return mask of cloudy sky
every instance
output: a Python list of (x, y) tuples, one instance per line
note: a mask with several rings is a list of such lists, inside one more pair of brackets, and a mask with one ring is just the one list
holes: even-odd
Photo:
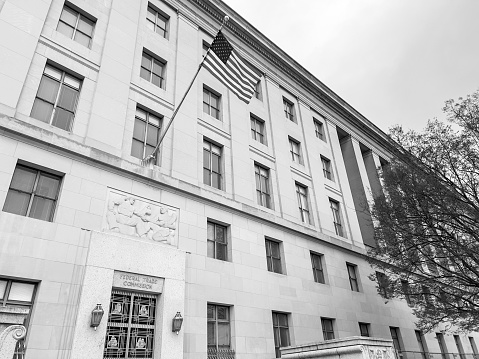
[(479, 0), (224, 0), (227, 4), (303, 66), (371, 121), (386, 132), (393, 124), (401, 124), (405, 127), (420, 130), (434, 117), (443, 118), (442, 109), (445, 100), (467, 95), (479, 88)]

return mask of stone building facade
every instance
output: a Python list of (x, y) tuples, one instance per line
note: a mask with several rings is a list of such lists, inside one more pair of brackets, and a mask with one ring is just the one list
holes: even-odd
[[(368, 277), (372, 270), (362, 257), (367, 247), (374, 245), (371, 220), (364, 209), (373, 194), (382, 191), (378, 171), (389, 159), (387, 136), (220, 0), (22, 0), (0, 0), (0, 302), (0, 331), (11, 325), (26, 325), (25, 358), (215, 358), (220, 354), (239, 359), (276, 358), (280, 347), (362, 335), (393, 339), (407, 358), (421, 358), (421, 352), (476, 353), (477, 333), (457, 336), (417, 333), (411, 311), (405, 300), (383, 300)], [(232, 18), (223, 31), (237, 51), (263, 75), (251, 103), (245, 104), (205, 70), (201, 71), (163, 142), (154, 164), (144, 167), (139, 161), (151, 151), (197, 69), (225, 14)], [(105, 313), (97, 329), (90, 326), (92, 310), (100, 303)], [(179, 332), (172, 332), (172, 320), (179, 311), (185, 319)]]

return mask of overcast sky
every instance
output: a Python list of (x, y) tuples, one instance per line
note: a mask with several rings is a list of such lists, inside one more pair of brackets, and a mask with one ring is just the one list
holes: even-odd
[(393, 124), (402, 124), (405, 128), (422, 129), (430, 118), (443, 118), (442, 109), (445, 100), (467, 95), (479, 88), (479, 0), (224, 0), (227, 4), (325, 84), (376, 125), (386, 132)]

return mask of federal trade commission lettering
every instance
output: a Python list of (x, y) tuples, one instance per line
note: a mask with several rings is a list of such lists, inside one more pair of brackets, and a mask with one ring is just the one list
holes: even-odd
[(114, 271), (113, 285), (114, 287), (128, 289), (134, 289), (154, 292), (161, 293), (162, 291), (164, 280), (163, 278), (153, 277), (144, 275)]

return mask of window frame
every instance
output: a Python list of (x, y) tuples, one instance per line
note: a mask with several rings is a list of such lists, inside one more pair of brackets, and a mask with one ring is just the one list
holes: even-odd
[(298, 204), (298, 208), (300, 213), (300, 217), (303, 223), (310, 225), (313, 225), (311, 216), (310, 205), (309, 200), (308, 187), (303, 185), (299, 182), (295, 182), (296, 192)]
[(391, 338), (393, 341), (393, 345), (394, 349), (398, 351), (400, 354), (403, 350), (402, 343), (401, 344), (402, 338), (401, 339), (400, 329), (397, 327), (389, 327), (391, 336)]
[(258, 80), (258, 81), (255, 86), (254, 91), (254, 97), (260, 101), (264, 100), (263, 99), (262, 95), (262, 91), (261, 80)]
[[(330, 340), (335, 339), (334, 325), (335, 319), (331, 318), (321, 317), (321, 323), (323, 338), (323, 340)], [(330, 328), (327, 327), (327, 324), (330, 324)]]
[[(265, 247), (267, 263), (267, 270), (270, 272), (280, 274), (285, 274), (283, 266), (282, 250), (281, 245), (282, 247), (282, 242), (274, 240), (269, 238), (265, 238)], [(277, 246), (277, 251), (278, 255), (276, 257), (274, 254), (273, 246)]]
[[(147, 143), (149, 136), (150, 126), (156, 128), (157, 130), (156, 142), (153, 149), (158, 145), (158, 142), (162, 133), (162, 125), (164, 117), (156, 114), (152, 112), (141, 107), (137, 107), (135, 111), (134, 127), (133, 131), (132, 140), (132, 144), (130, 154), (135, 157), (140, 159), (144, 159), (148, 156), (147, 151), (148, 146), (153, 146)], [(145, 128), (144, 135), (144, 139), (142, 140), (135, 138), (135, 129), (137, 120), (143, 122)], [(141, 143), (143, 149), (142, 153), (142, 157), (138, 157), (133, 154), (133, 147), (136, 140), (137, 143)], [(153, 123), (150, 121), (150, 117), (153, 117), (158, 120), (158, 124)], [(156, 155), (154, 163), (156, 165), (158, 165), (160, 156)], [(145, 119), (142, 118), (137, 114), (142, 111), (145, 115)], [(157, 155), (159, 151), (158, 148)]]
[(295, 112), (294, 103), (284, 97), (283, 98), (283, 104), (284, 112), (286, 119), (287, 119), (294, 123), (297, 123)]
[(293, 162), (301, 165), (305, 164), (303, 162), (301, 150), (301, 143), (291, 137), (289, 137), (290, 151), (291, 157)]
[(324, 128), (324, 123), (316, 118), (314, 117), (313, 116), (313, 121), (314, 125), (316, 138), (317, 138), (325, 142), (326, 142)]
[[(222, 96), (218, 93), (205, 86), (203, 86), (203, 112), (212, 117), (220, 121), (222, 121), (222, 117), (221, 116), (222, 112), (221, 110)], [(211, 100), (212, 98), (216, 100), (217, 104), (217, 107), (215, 107), (211, 104)], [(208, 102), (205, 102), (205, 96), (207, 96)], [(212, 109), (217, 112), (212, 113)], [(205, 112), (205, 105), (207, 110)]]
[(265, 121), (264, 121), (258, 117), (252, 114), (250, 114), (251, 135), (252, 135), (253, 140), (254, 140), (266, 146), (267, 146), (267, 142), (265, 130)]
[[(312, 265), (313, 277), (314, 281), (317, 283), (325, 284), (325, 272), (323, 266), (323, 261), (324, 255), (311, 251), (310, 252), (310, 256)], [(319, 267), (317, 267), (317, 263), (315, 263), (315, 257), (319, 263)]]
[[(273, 336), (275, 348), (275, 358), (281, 358), (280, 348), (290, 346), (291, 344), (291, 338), (289, 328), (289, 318), (290, 314), (282, 312), (272, 311)], [(281, 334), (282, 330), (286, 333), (285, 339), (287, 339), (287, 343), (283, 343), (282, 336)], [(284, 320), (280, 319), (280, 316), (285, 316), (281, 318)], [(281, 322), (285, 323), (287, 324), (281, 324)]]
[[(227, 225), (221, 224), (214, 221), (207, 219), (207, 257), (219, 260), (225, 261), (229, 261), (229, 252), (228, 227)], [(222, 242), (218, 240), (217, 235), (217, 228), (221, 228), (223, 231), (224, 241)], [(218, 247), (222, 247), (220, 246), (224, 246), (224, 259), (218, 257)], [(214, 227), (213, 228), (213, 238), (209, 238), (210, 231), (209, 230), (210, 226)], [(210, 243), (212, 243), (213, 251), (212, 255), (210, 255)]]
[[(63, 178), (64, 177), (50, 171), (31, 166), (18, 162), (14, 170), (2, 211), (31, 218), (52, 222), (55, 214), (57, 205), (59, 198)], [(28, 194), (29, 198), (26, 212), (22, 214), (6, 211), (8, 197), (11, 191), (23, 194)], [(27, 172), (34, 173), (35, 176), (31, 190), (29, 191), (17, 188), (12, 188), (13, 181), (15, 177), (15, 173), (19, 168)], [(38, 218), (30, 216), (33, 204), (37, 197), (53, 202), (50, 213), (47, 219)], [(57, 180), (57, 190), (55, 196), (51, 197), (44, 195), (37, 194), (38, 184), (42, 176), (55, 180)]]
[[(41, 78), (30, 114), (30, 117), (34, 118), (40, 121), (68, 132), (72, 131), (74, 121), (83, 83), (83, 79), (66, 71), (59, 67), (49, 63), (46, 63)], [(42, 89), (42, 85), (44, 78), (45, 81), (52, 80), (59, 84), (56, 90), (55, 98), (52, 103), (51, 100), (45, 98), (39, 97), (39, 93)], [(68, 109), (60, 104), (64, 89), (65, 87), (76, 92), (76, 98), (74, 102), (72, 110)], [(35, 103), (45, 103), (52, 106), (51, 112), (46, 121), (45, 120), (35, 116), (34, 112), (36, 108)], [(56, 116), (59, 110), (69, 113), (71, 117), (68, 121), (68, 129), (57, 125)], [(77, 88), (72, 85), (72, 81), (78, 81), (78, 86)], [(59, 78), (54, 76), (52, 73), (60, 74)]]
[[(270, 176), (270, 169), (259, 164), (255, 162), (254, 164), (255, 176), (255, 183), (256, 195), (257, 203), (261, 206), (271, 209), (273, 208), (272, 200)], [(265, 190), (263, 187), (263, 183), (265, 183), (267, 188)], [(264, 172), (267, 175), (263, 175)], [(264, 181), (262, 180), (264, 177)]]
[(379, 289), (385, 299), (387, 299), (390, 297), (387, 295), (387, 291), (385, 285), (387, 285), (386, 280), (387, 282), (387, 278), (385, 274), (381, 272), (377, 271), (375, 273)]
[(424, 340), (424, 336), (422, 332), (418, 330), (415, 330), (415, 335), (419, 346), (419, 350), (421, 354), (422, 359), (428, 359), (429, 357), (427, 348)]
[[(140, 78), (141, 78), (159, 88), (165, 90), (166, 88), (166, 68), (167, 64), (166, 60), (164, 60), (153, 54), (145, 49), (143, 49), (141, 60), (140, 71)], [(154, 72), (155, 66), (161, 66), (161, 74), (156, 73)], [(150, 61), (150, 68), (144, 67), (144, 59)], [(160, 80), (159, 86), (153, 80), (153, 75), (157, 76)], [(145, 71), (149, 74), (146, 78), (144, 75)]]
[(341, 214), (341, 211), (340, 202), (335, 200), (329, 197), (330, 207), (333, 219), (333, 227), (334, 225), (336, 235), (337, 235), (344, 238), (346, 237), (344, 232)]
[[(96, 25), (97, 19), (90, 15), (85, 13), (85, 12), (72, 4), (65, 2), (59, 17), (56, 29), (56, 31), (60, 33), (74, 41), (90, 49), (92, 44)], [(73, 26), (62, 19), (62, 15), (65, 9), (66, 8), (75, 13), (76, 17), (75, 26)], [(91, 28), (91, 35), (89, 35), (80, 29), (79, 30), (79, 26), (80, 20), (84, 20), (85, 19), (92, 23)], [(79, 41), (75, 39), (77, 32), (81, 33), (81, 34), (90, 39), (89, 40), (88, 46)], [(73, 29), (71, 36), (70, 36), (58, 28), (61, 22), (63, 25)]]
[[(147, 9), (146, 24), (149, 29), (155, 32), (155, 33), (168, 40), (170, 31), (169, 30), (170, 20), (170, 16), (169, 16), (165, 13), (154, 6), (150, 3), (148, 3)], [(160, 26), (158, 24), (158, 19), (161, 18), (165, 24), (165, 28), (164, 29)], [(155, 17), (155, 22), (148, 18), (148, 14), (150, 10), (153, 10), (149, 13), (152, 13)], [(158, 32), (157, 30), (158, 28), (162, 30), (162, 32)], [(153, 29), (151, 28), (149, 24), (153, 25)]]
[[(5, 306), (10, 305), (19, 306), (17, 305), (24, 306), (33, 307), (35, 297), (38, 286), (37, 287), (38, 282), (33, 282), (19, 279), (15, 279), (3, 277), (0, 277), (0, 282), (6, 282), (5, 288), (3, 293), (0, 293), (0, 307), (7, 307)], [(11, 290), (13, 283), (17, 283), (24, 284), (33, 285), (33, 288), (30, 301), (9, 300), (9, 295), (10, 297)]]
[[(223, 190), (223, 147), (205, 138), (203, 140), (203, 183), (219, 190)], [(217, 156), (218, 168), (218, 172), (214, 171), (213, 160), (213, 155)], [(209, 161), (207, 165), (210, 167), (205, 167), (205, 152), (209, 152)], [(218, 187), (213, 185), (213, 175), (218, 176)], [(209, 173), (208, 176), (208, 183), (205, 182), (206, 171)], [(207, 144), (208, 148), (204, 148)]]
[(324, 178), (325, 178), (331, 181), (334, 181), (334, 178), (332, 169), (332, 165), (331, 160), (321, 155), (321, 157), (320, 155), (322, 165), (323, 173)]
[(360, 292), (359, 278), (357, 269), (357, 265), (350, 263), (346, 262), (348, 277), (350, 285), (351, 291), (356, 292)]
[[(230, 310), (231, 306), (211, 303), (207, 302), (207, 349), (214, 348), (215, 350), (224, 349), (232, 349), (231, 330), (231, 312)], [(219, 335), (218, 326), (220, 324), (226, 324), (227, 322), (228, 328), (228, 345), (219, 345), (218, 340), (218, 333)], [(209, 323), (214, 323), (215, 333), (215, 344), (211, 346), (208, 342), (209, 337), (208, 333), (209, 329)], [(218, 308), (226, 308), (227, 319), (218, 319)], [(214, 314), (215, 312), (214, 318), (211, 319), (209, 316), (209, 307), (214, 308)]]
[(370, 323), (359, 322), (358, 325), (359, 323), (360, 336), (369, 337), (371, 336), (370, 329)]

